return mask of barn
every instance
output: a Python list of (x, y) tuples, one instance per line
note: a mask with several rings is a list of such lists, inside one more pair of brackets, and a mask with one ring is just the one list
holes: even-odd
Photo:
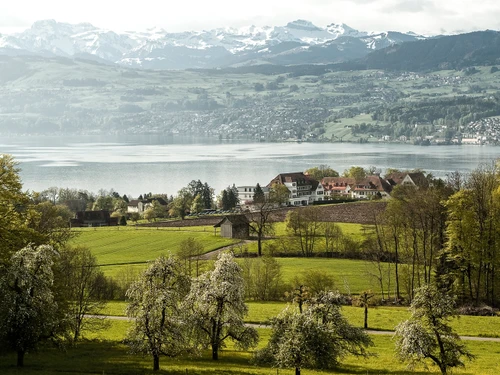
[(244, 215), (229, 215), (224, 217), (221, 221), (214, 226), (215, 228), (219, 227), (221, 228), (220, 233), (221, 237), (229, 238), (242, 239), (249, 239), (249, 234), (250, 228), (248, 218)]

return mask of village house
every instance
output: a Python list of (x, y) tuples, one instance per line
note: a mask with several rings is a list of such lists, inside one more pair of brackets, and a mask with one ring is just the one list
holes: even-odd
[(351, 197), (358, 199), (368, 199), (376, 197), (381, 198), (386, 198), (390, 197), (390, 193), (393, 187), (384, 179), (377, 175), (371, 175), (359, 181), (356, 181), (354, 185), (352, 186), (350, 191)]
[[(292, 173), (283, 173), (276, 176), (266, 187), (262, 188), (267, 197), (270, 190), (274, 184), (286, 186), (290, 193), (287, 204), (293, 206), (299, 206), (308, 205), (329, 199), (343, 198), (356, 199), (389, 199), (394, 187), (398, 185), (407, 186), (423, 187), (424, 188), (429, 186), (429, 182), (422, 172), (400, 172), (392, 173), (384, 178), (379, 175), (370, 175), (358, 180), (354, 178), (342, 177), (325, 177), (320, 182), (301, 172), (296, 172)], [(237, 188), (238, 190), (238, 196), (240, 200), (240, 204), (243, 208), (252, 204), (256, 186), (241, 186)]]
[(429, 186), (429, 183), (423, 172), (394, 172), (384, 177), (391, 186), (401, 185), (406, 186), (413, 186), (425, 188)]
[(153, 198), (142, 200), (131, 200), (127, 205), (127, 212), (130, 213), (138, 213), (142, 214), (145, 211), (152, 206), (153, 201), (157, 201), (162, 206), (166, 207), (168, 204), (163, 198), (159, 197), (155, 197)]
[(326, 177), (321, 180), (321, 185), (323, 186), (325, 198), (349, 198), (350, 194), (351, 186), (356, 183), (354, 178), (334, 177)]
[(389, 198), (392, 187), (390, 183), (377, 175), (371, 175), (357, 181), (353, 178), (339, 177), (326, 177), (322, 179), (321, 183), (324, 187), (325, 195), (332, 198), (341, 198), (368, 199), (377, 197), (380, 198)]
[[(244, 206), (249, 205), (253, 203), (253, 198), (255, 193), (256, 187), (256, 185), (252, 186), (238, 186), (237, 189), (238, 193), (238, 197), (240, 204), (240, 206)], [(264, 194), (265, 198), (268, 198), (270, 189), (265, 186), (261, 188)]]
[(293, 173), (283, 173), (278, 175), (274, 178), (271, 181), (267, 186), (269, 188), (276, 184), (286, 186), (290, 192), (288, 204), (294, 206), (300, 206), (309, 205), (316, 201), (324, 201), (324, 192), (323, 185), (318, 181), (306, 175), (302, 172), (295, 172)]

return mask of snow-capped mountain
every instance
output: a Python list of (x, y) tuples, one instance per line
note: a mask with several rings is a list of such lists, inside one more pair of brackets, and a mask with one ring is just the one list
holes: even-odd
[(282, 26), (251, 26), (240, 28), (219, 28), (210, 30), (170, 33), (162, 29), (152, 29), (142, 32), (131, 31), (119, 34), (109, 30), (98, 28), (88, 23), (74, 24), (61, 23), (53, 20), (36, 21), (30, 29), (18, 34), (0, 35), (0, 54), (37, 54), (46, 56), (87, 57), (116, 64), (141, 68), (160, 69), (205, 68), (268, 62), (272, 63), (289, 64), (330, 63), (361, 57), (374, 50), (386, 47), (396, 43), (418, 40), (424, 37), (411, 33), (388, 32), (378, 33), (370, 33), (356, 30), (344, 24), (330, 24), (323, 29), (306, 20), (297, 20)]

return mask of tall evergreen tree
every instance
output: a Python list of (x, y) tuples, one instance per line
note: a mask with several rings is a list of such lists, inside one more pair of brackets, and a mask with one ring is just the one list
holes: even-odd
[(221, 202), (222, 204), (222, 209), (225, 210), (229, 210), (230, 208), (230, 204), (227, 189), (224, 189), (222, 192)]
[(265, 200), (265, 195), (259, 183), (257, 183), (254, 194), (253, 199), (254, 203), (263, 203)]

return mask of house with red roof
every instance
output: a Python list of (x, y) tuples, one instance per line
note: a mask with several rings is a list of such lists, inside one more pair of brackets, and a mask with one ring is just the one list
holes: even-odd
[(396, 172), (385, 176), (385, 179), (393, 186), (399, 185), (406, 186), (413, 186), (425, 188), (429, 187), (429, 181), (425, 176), (423, 172)]
[(339, 177), (324, 177), (321, 182), (324, 188), (325, 195), (331, 197), (342, 197), (360, 199), (368, 199), (377, 197), (380, 198), (389, 198), (392, 187), (389, 182), (377, 175), (371, 175), (357, 181), (355, 178)]

